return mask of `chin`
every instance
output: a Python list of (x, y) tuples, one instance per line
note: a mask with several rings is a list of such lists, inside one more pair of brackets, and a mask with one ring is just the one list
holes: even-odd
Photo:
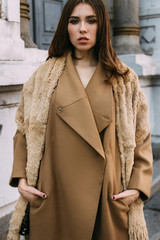
[(82, 47), (75, 47), (75, 49), (77, 49), (79, 51), (88, 51), (92, 49), (93, 47), (94, 46), (88, 47), (89, 46), (84, 46)]

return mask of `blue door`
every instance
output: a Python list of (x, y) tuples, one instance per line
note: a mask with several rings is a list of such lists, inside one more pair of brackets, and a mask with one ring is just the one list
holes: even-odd
[(56, 30), (59, 19), (64, 5), (67, 0), (30, 0), (31, 20), (31, 34), (34, 41), (37, 44), (38, 48), (47, 50), (49, 48), (50, 44), (51, 41)]

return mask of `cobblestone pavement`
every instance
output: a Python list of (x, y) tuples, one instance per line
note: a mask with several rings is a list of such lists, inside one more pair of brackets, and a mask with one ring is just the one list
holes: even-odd
[(149, 234), (149, 236), (150, 240), (160, 240), (160, 191), (154, 196), (145, 204), (144, 208), (144, 212), (146, 221)]
[(0, 240), (6, 240), (7, 238), (7, 234), (9, 225), (10, 217), (11, 219), (11, 214), (8, 215), (0, 219)]

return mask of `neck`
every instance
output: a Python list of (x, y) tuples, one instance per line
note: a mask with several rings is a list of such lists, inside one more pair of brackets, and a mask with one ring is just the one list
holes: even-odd
[(84, 67), (84, 68), (87, 67), (93, 66), (92, 67), (97, 65), (97, 59), (94, 54), (93, 51), (94, 50), (84, 51), (75, 50), (75, 58), (73, 59), (75, 66)]

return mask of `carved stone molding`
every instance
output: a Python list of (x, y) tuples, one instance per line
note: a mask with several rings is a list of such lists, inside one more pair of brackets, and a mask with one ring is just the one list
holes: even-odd
[(145, 27), (141, 27), (141, 30), (140, 41), (143, 51), (148, 55), (152, 55), (154, 50), (154, 46), (156, 42), (156, 31), (155, 26), (143, 26)]
[(140, 34), (140, 28), (139, 26), (127, 25), (125, 26), (121, 26), (115, 27), (113, 32), (114, 36), (119, 35), (135, 35), (139, 36)]
[(156, 34), (155, 30), (155, 26), (152, 26), (148, 27), (142, 27), (141, 32), (141, 40), (144, 39), (142, 40), (146, 43), (150, 43), (155, 42)]
[(21, 0), (20, 3), (20, 17), (22, 17), (26, 18), (30, 20), (29, 11), (30, 11), (29, 8), (29, 3), (25, 0)]

